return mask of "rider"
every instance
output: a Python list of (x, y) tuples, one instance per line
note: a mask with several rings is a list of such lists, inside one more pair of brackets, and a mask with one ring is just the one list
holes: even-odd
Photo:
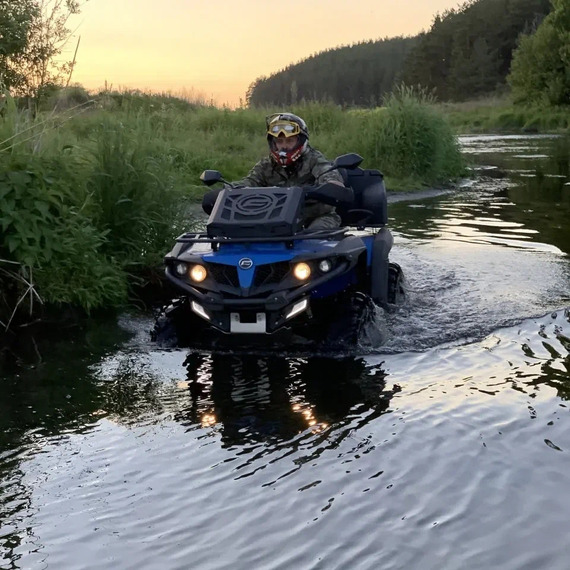
[[(273, 114), (266, 118), (267, 138), (271, 155), (262, 159), (253, 167), (245, 178), (237, 182), (237, 184), (253, 187), (263, 187), (274, 186), (287, 187), (329, 183), (333, 183), (344, 186), (342, 177), (337, 170), (326, 172), (332, 164), (318, 151), (308, 145), (309, 134), (305, 120), (294, 114), (285, 112)], [(334, 207), (314, 200), (307, 200), (302, 213), (304, 227), (312, 230), (331, 229), (339, 227), (341, 220)]]

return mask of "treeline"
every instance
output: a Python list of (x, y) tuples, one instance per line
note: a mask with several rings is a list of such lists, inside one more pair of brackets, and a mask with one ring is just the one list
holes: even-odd
[(514, 56), (508, 81), (512, 89), (513, 100), (517, 103), (554, 107), (570, 105), (570, 2), (566, 0), (552, 0), (553, 9), (534, 33), (522, 36)]
[(532, 34), (551, 10), (551, 0), (472, 0), (435, 17), (430, 30), (415, 37), (385, 39), (332, 49), (310, 57), (270, 76), (258, 78), (250, 85), (246, 97), (248, 104), (255, 106), (268, 105), (288, 105), (304, 99), (334, 102), (341, 105), (376, 106), (400, 81), (410, 85), (419, 85), (433, 91), (440, 101), (460, 101), (499, 91), (506, 86), (514, 50), (521, 34)]
[(248, 105), (256, 106), (273, 105), (292, 105), (304, 100), (373, 107), (379, 104), (385, 94), (391, 91), (407, 56), (417, 43), (418, 38), (395, 38), (364, 42), (349, 46), (328, 50), (310, 57), (268, 77), (260, 77), (251, 84), (246, 95)]
[(401, 77), (403, 81), (412, 84), (420, 84), (435, 91), (440, 100), (460, 101), (495, 92), (505, 87), (513, 55), (520, 35), (534, 32), (551, 9), (550, 0), (478, 0), (465, 3), (459, 9), (446, 12), (441, 16), (436, 16), (429, 32), (421, 36), (417, 45), (406, 60)]

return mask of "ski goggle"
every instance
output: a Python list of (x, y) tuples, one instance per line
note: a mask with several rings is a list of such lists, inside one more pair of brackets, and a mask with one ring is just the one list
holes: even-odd
[(283, 120), (279, 120), (275, 122), (268, 125), (268, 134), (274, 137), (278, 137), (282, 134), (286, 137), (294, 136), (300, 134), (301, 130), (299, 125), (295, 122)]

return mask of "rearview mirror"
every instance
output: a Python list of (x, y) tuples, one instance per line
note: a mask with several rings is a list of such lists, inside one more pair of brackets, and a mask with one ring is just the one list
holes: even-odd
[(222, 176), (220, 172), (215, 170), (206, 170), (200, 175), (200, 179), (205, 185), (210, 186), (218, 182), (222, 182), (223, 180)]
[(326, 183), (317, 188), (306, 191), (306, 198), (327, 204), (336, 206), (343, 205), (351, 205), (354, 201), (354, 194), (353, 190), (335, 183)]
[(335, 159), (333, 164), (336, 168), (353, 169), (357, 168), (362, 162), (363, 158), (359, 155), (355, 153), (348, 153), (340, 156)]

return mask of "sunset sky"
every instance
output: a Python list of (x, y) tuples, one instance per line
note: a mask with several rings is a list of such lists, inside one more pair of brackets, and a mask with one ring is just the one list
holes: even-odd
[(365, 40), (405, 35), (414, 35), (429, 28), (435, 14), (458, 5), (456, 0), (292, 0), (281, 2), (259, 0), (88, 0), (83, 6), (81, 14), (72, 18), (70, 26), (74, 33), (63, 55), (71, 60), (79, 35), (81, 38), (73, 80), (92, 90), (104, 86), (105, 82), (115, 88), (138, 88), (146, 90), (195, 93), (222, 104), (236, 105), (244, 97), (249, 84), (261, 75), (267, 75), (312, 54), (329, 48)]

